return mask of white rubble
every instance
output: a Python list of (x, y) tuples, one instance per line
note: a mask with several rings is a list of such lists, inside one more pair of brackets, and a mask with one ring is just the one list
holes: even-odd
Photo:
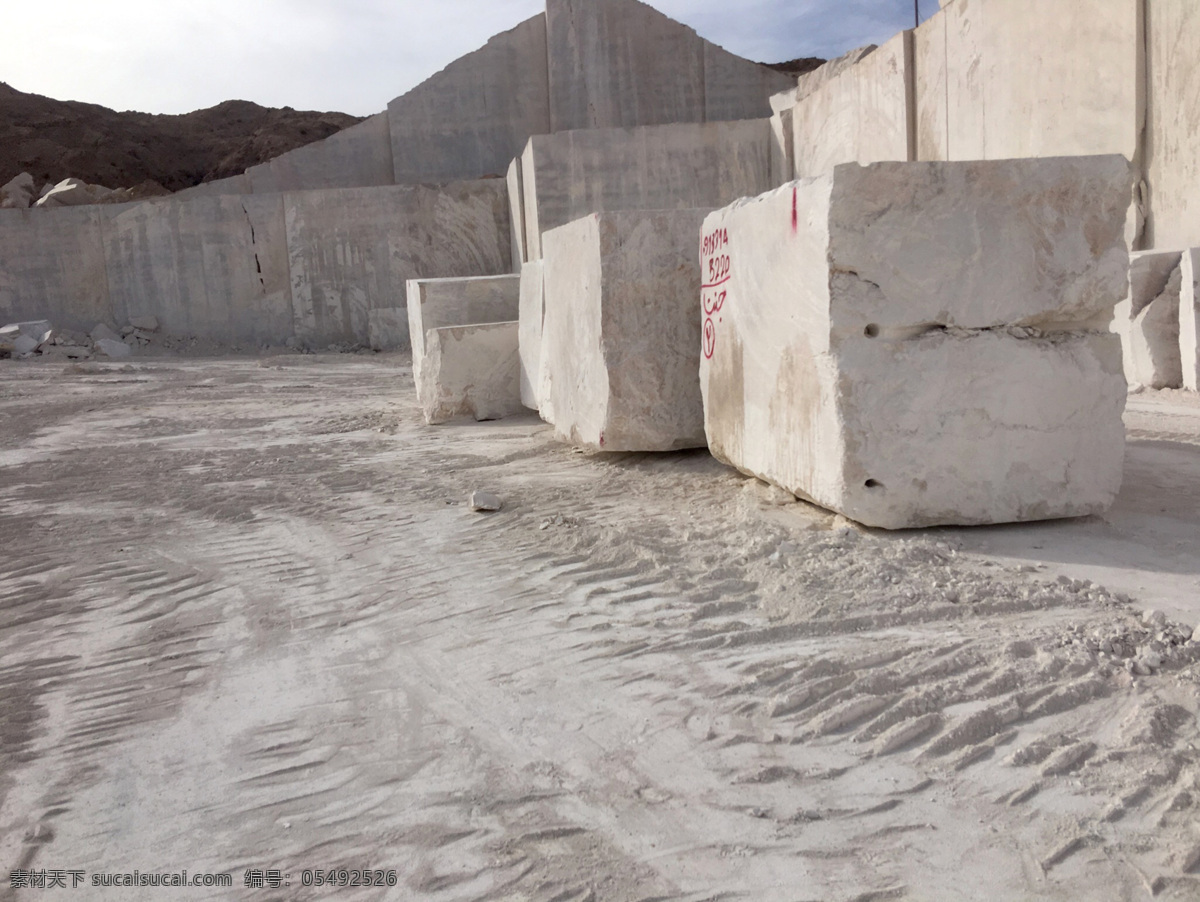
[(1104, 330), (1127, 290), (1128, 254), (1124, 230), (1131, 175), (1124, 158), (1111, 156), (965, 163), (887, 163), (837, 166), (830, 175), (800, 181), (709, 215), (701, 233), (704, 333), (701, 375), (709, 446), (715, 457), (866, 525), (892, 529), (940, 524), (982, 524), (1095, 514), (1108, 508), (1120, 487), (1124, 454), (1123, 410), (1126, 396), (1118, 337)]
[(424, 360), (418, 390), (418, 397), (426, 422), (431, 425), (441, 424), (454, 419), (472, 417), (477, 421), (498, 419), (521, 412), (518, 343), (518, 322), (512, 321), (433, 328), (425, 333)]
[(102, 338), (95, 341), (95, 347), (96, 351), (111, 358), (125, 358), (132, 356), (132, 350), (130, 346), (123, 341), (107, 338)]
[(1114, 309), (1113, 330), (1121, 337), (1125, 374), (1128, 382), (1156, 389), (1180, 387), (1182, 380), (1180, 349), (1181, 252), (1148, 251), (1131, 253), (1130, 259), (1129, 295)]
[(701, 330), (694, 303), (700, 292), (700, 272), (695, 260), (695, 239), (706, 210), (663, 210), (597, 213), (543, 234), (545, 311), (541, 355), (549, 369), (549, 390), (557, 435), (585, 448), (608, 451), (663, 451), (705, 446), (703, 408), (698, 377)]
[(1179, 325), (1182, 387), (1194, 392), (1200, 390), (1200, 249), (1192, 248), (1185, 251), (1182, 256)]
[(6, 356), (27, 357), (52, 341), (54, 334), (52, 323), (44, 320), (38, 320), (7, 324), (0, 328), (0, 351)]
[(0, 336), (11, 335), (22, 335), (34, 339), (39, 344), (50, 341), (54, 334), (52, 323), (47, 320), (32, 320), (5, 325), (0, 330)]
[(26, 209), (30, 207), (37, 193), (33, 177), (28, 173), (22, 172), (0, 188), (0, 209)]
[(450, 326), (517, 321), (519, 314), (519, 276), (511, 275), (460, 278), (408, 279), (406, 290), (408, 329), (412, 347), (414, 379), (420, 396), (426, 348), (425, 335), (432, 329)]

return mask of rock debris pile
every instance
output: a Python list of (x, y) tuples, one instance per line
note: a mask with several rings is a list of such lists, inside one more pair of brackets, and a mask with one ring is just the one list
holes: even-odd
[(39, 193), (35, 187), (35, 179), (28, 173), (23, 172), (0, 188), (0, 209), (28, 209), (32, 207), (47, 209), (59, 207), (105, 204), (119, 204), (169, 195), (171, 192), (152, 180), (147, 180), (136, 186), (129, 188), (112, 189), (99, 185), (86, 183), (76, 178), (67, 178), (56, 184), (46, 184)]
[(26, 360), (35, 357), (71, 360), (87, 360), (93, 357), (124, 358), (131, 356), (137, 351), (150, 348), (171, 349), (186, 345), (186, 340), (174, 338), (160, 334), (160, 326), (156, 316), (132, 317), (130, 322), (119, 330), (104, 323), (98, 324), (88, 333), (56, 329), (48, 320), (42, 320), (9, 324), (0, 328), (0, 356)]

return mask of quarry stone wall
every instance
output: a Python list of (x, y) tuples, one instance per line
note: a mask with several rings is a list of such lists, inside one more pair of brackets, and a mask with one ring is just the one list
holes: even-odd
[(190, 195), (239, 194), (399, 184), (440, 183), (504, 175), (530, 136), (570, 130), (753, 119), (770, 115), (769, 97), (794, 85), (794, 78), (732, 54), (638, 0), (548, 0), (546, 11), (489, 40), (485, 46), (458, 59), (388, 105), (387, 110), (337, 134), (247, 170), (245, 174), (188, 189)]
[(63, 328), (89, 330), (98, 322), (121, 324), (136, 316), (157, 316), (165, 332), (234, 344), (282, 343), (290, 338), (302, 345), (368, 344), (372, 309), (403, 308), (407, 280), (424, 276), (466, 276), (505, 273), (512, 267), (506, 190), (503, 181), (485, 180), (438, 187), (418, 186), (199, 197), (110, 206), (30, 210), (0, 210), (0, 318), (10, 321), (46, 318)]
[(1133, 248), (1168, 250), (1200, 245), (1200, 203), (1193, 198), (1200, 175), (1200, 144), (1192, 139), (1200, 124), (1200, 58), (1191, 50), (1200, 40), (1200, 9), (1190, 0), (1097, 0), (1087, 3), (1047, 4), (1038, 0), (950, 0), (929, 20), (878, 48), (865, 48), (801, 78), (801, 85), (773, 97), (773, 150), (778, 160), (792, 163), (791, 175), (780, 178), (781, 164), (774, 169), (777, 186), (792, 177), (815, 176), (845, 162), (991, 160), (1119, 153), (1131, 161), (1138, 172), (1127, 223)]
[(0, 209), (0, 318), (7, 322), (48, 319), (59, 327), (87, 331), (111, 314), (105, 260), (105, 247), (101, 223), (106, 209), (97, 205), (43, 210)]
[(915, 158), (915, 131), (911, 116), (913, 106), (911, 97), (915, 74), (912, 60), (913, 36), (911, 31), (905, 31), (822, 83), (798, 102), (790, 112), (794, 173), (789, 179), (819, 175), (844, 162), (908, 161)]
[(770, 115), (768, 97), (795, 84), (791, 77), (735, 56), (698, 36), (694, 31), (636, 0), (547, 0), (546, 19), (550, 51), (548, 71), (551, 102), (551, 129), (555, 131), (761, 118)]
[(394, 183), (441, 182), (505, 174), (511, 160), (520, 153), (529, 135), (551, 131), (550, 97), (547, 76), (546, 16), (538, 15), (509, 31), (491, 38), (484, 47), (459, 59), (411, 91), (388, 104)]
[(1148, 219), (1145, 247), (1168, 249), (1200, 246), (1200, 198), (1196, 189), (1200, 182), (1200, 143), (1196, 139), (1200, 124), (1200, 58), (1195, 48), (1200, 45), (1200, 6), (1191, 0), (1143, 0), (1146, 4), (1146, 42), (1148, 81), (1148, 118), (1144, 154), (1148, 196), (1146, 200)]

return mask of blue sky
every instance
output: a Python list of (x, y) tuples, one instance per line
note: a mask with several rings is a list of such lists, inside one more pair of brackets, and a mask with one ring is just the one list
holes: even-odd
[[(544, 9), (542, 0), (222, 0), (41, 0), (10, 5), (3, 16), (9, 39), (0, 58), (0, 79), (23, 91), (154, 113), (182, 113), (235, 98), (267, 105), (371, 114), (460, 56)], [(913, 23), (913, 0), (652, 0), (651, 5), (733, 52), (764, 62), (807, 56), (832, 57), (865, 43), (879, 43)], [(921, 0), (922, 19), (937, 11), (937, 0)]]

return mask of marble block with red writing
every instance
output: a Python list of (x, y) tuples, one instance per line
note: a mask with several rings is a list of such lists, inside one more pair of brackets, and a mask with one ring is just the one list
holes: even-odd
[(579, 446), (602, 451), (664, 451), (705, 446), (704, 422), (699, 379), (701, 325), (696, 305), (701, 283), (694, 247), (706, 209), (596, 213), (543, 234), (544, 319), (541, 340), (542, 385), (547, 387), (556, 433)]
[(1126, 395), (1119, 338), (1107, 330), (1115, 306), (1127, 295), (1128, 253), (1124, 231), (1132, 175), (1123, 157), (1107, 156), (979, 162), (850, 164), (714, 212), (701, 229), (703, 344), (701, 376), (708, 444), (718, 459), (867, 525), (891, 529), (942, 524), (984, 524), (1096, 514), (1111, 505), (1121, 484), (1124, 450), (1123, 408)]

